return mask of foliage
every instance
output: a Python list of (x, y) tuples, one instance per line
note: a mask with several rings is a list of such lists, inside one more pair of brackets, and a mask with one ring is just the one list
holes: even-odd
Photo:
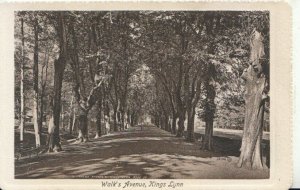
[[(188, 109), (194, 100), (196, 107), (197, 114), (202, 120), (207, 112), (211, 112), (218, 124), (228, 127), (232, 125), (242, 125), (244, 101), (243, 97), (244, 83), (239, 79), (243, 71), (249, 63), (249, 37), (254, 28), (263, 33), (267, 64), (269, 57), (269, 13), (258, 11), (198, 11), (130, 11), (116, 11), (86, 12), (72, 11), (64, 13), (67, 26), (67, 33), (68, 59), (63, 80), (62, 105), (66, 114), (72, 111), (71, 103), (74, 87), (79, 84), (75, 77), (80, 76), (82, 85), (81, 91), (86, 98), (95, 86), (95, 74), (109, 76), (102, 88), (103, 102), (109, 102), (108, 106), (111, 113), (115, 108), (120, 114), (128, 111), (137, 112), (157, 117), (165, 113), (165, 117), (176, 117), (179, 112)], [(20, 18), (23, 18), (25, 23), (25, 79), (24, 83), (25, 97), (31, 97), (32, 91), (32, 73), (34, 40), (33, 27), (33, 17), (38, 18), (39, 34), (39, 75), (41, 83), (38, 87), (41, 91), (43, 82), (46, 81), (44, 104), (46, 105), (42, 111), (49, 115), (50, 101), (53, 95), (53, 65), (59, 54), (57, 12), (34, 11), (16, 12), (15, 23), (15, 110), (16, 117), (20, 111), (19, 104), (20, 100), (19, 83), (20, 78), (21, 50)], [(204, 101), (207, 95), (207, 82), (212, 86), (215, 92), (215, 97), (213, 102)], [(75, 73), (72, 63), (76, 58), (78, 63), (78, 73)], [(25, 105), (31, 106), (32, 102), (30, 98), (25, 98)], [(208, 71), (209, 64), (214, 66), (214, 74)], [(48, 61), (47, 78), (45, 78), (45, 65)], [(95, 113), (91, 113), (94, 118)]]

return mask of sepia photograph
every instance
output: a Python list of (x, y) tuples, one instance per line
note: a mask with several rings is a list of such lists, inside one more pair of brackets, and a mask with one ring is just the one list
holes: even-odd
[[(270, 11), (153, 11), (149, 10), (133, 11), (14, 11), (14, 179), (269, 179), (271, 166), (270, 161), (270, 133), (273, 129), (270, 125), (270, 79)], [(163, 184), (151, 180), (149, 186), (159, 187)], [(182, 187), (181, 183), (171, 182), (170, 187)], [(108, 183), (103, 187), (112, 185)]]

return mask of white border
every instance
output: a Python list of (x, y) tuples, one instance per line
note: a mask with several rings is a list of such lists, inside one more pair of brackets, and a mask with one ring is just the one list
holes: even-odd
[[(287, 66), (276, 64), (277, 68), (271, 67), (271, 105), (277, 104), (282, 110), (271, 110), (271, 115), (278, 116), (282, 113), (286, 118), (271, 120), (271, 126), (276, 126), (276, 129), (271, 129), (271, 138), (277, 144), (271, 144), (271, 180), (213, 180), (213, 185), (211, 180), (180, 180), (190, 184), (188, 189), (196, 189), (200, 188), (193, 183), (196, 181), (201, 181), (201, 187), (207, 189), (216, 188), (216, 185), (221, 185), (222, 189), (240, 189), (240, 185), (248, 189), (252, 189), (260, 185), (260, 188), (272, 189), (274, 187), (282, 188), (288, 186), (290, 173), (286, 170), (290, 168), (291, 163), (289, 161), (290, 154), (289, 145), (290, 130), (289, 129), (291, 118), (288, 114), (291, 113), (291, 107), (286, 107), (286, 105), (291, 105), (290, 94), (291, 87), (287, 85), (290, 81), (289, 75), (292, 70)], [(13, 85), (14, 78), (13, 69), (6, 63), (13, 63), (12, 57), (7, 56), (13, 54), (13, 43), (6, 43), (4, 47), (2, 41), (0, 41), (1, 48), (0, 55), (0, 78), (1, 84), (0, 88), (1, 94), (1, 101), (5, 100), (6, 102), (1, 102), (0, 111), (6, 120), (1, 118), (0, 122), (1, 128), (0, 139), (1, 143), (11, 141), (12, 137), (7, 138), (7, 131), (2, 127), (13, 126), (13, 120), (9, 119), (13, 112), (13, 101), (6, 101), (13, 96)], [(1, 156), (1, 174), (5, 182), (10, 182), (10, 185), (14, 185), (14, 189), (24, 189), (24, 185), (37, 184), (48, 184), (52, 181), (53, 182), (49, 188), (57, 187), (56, 185), (61, 185), (71, 183), (75, 185), (71, 189), (78, 189), (84, 187), (80, 185), (87, 184), (85, 180), (50, 180), (46, 179), (34, 180), (14, 180), (8, 177), (13, 175), (13, 170), (7, 170), (3, 171), (3, 165), (13, 169), (13, 163), (9, 160), (13, 160), (13, 148), (10, 147), (11, 143), (5, 143), (2, 149), (3, 153)], [(277, 35), (282, 33), (289, 36), (289, 22), (291, 18), (289, 15), (283, 12), (277, 12), (271, 16), (271, 29), (275, 24), (276, 31), (273, 31), (276, 39), (271, 40), (271, 49), (278, 49), (279, 43), (284, 41), (276, 38), (284, 38)], [(5, 16), (0, 18), (1, 23), (0, 32), (0, 40), (14, 42), (13, 35), (9, 31), (13, 31), (13, 22), (11, 23), (12, 12), (8, 10), (14, 7), (9, 4), (7, 10), (1, 9), (1, 14)], [(290, 59), (285, 56), (289, 53), (289, 46), (285, 44), (280, 44), (284, 51), (276, 51), (275, 55), (271, 55), (271, 63), (281, 60), (288, 65)], [(201, 8), (206, 10), (223, 9), (229, 9), (230, 3), (225, 6), (214, 7), (207, 1)], [(100, 185), (98, 180), (88, 180), (89, 188), (103, 189)], [(281, 89), (275, 89), (275, 86), (272, 87), (272, 75), (277, 78), (276, 83), (279, 82), (278, 86), (288, 89), (289, 93)], [(59, 10), (71, 8), (81, 9), (80, 5), (72, 6), (66, 3), (61, 3)], [(44, 5), (40, 4), (23, 4), (29, 9), (42, 9)], [(252, 10), (264, 9), (265, 4), (260, 4), (260, 6), (250, 6)], [(279, 98), (283, 96), (287, 98), (287, 102), (275, 102), (277, 96)], [(276, 10), (280, 9), (282, 5), (288, 12), (288, 7), (282, 3), (280, 6), (273, 4)], [(55, 9), (58, 7), (53, 3), (46, 5), (51, 9)], [(278, 153), (285, 150), (284, 158), (280, 158)], [(286, 141), (287, 147), (280, 144), (277, 140)], [(124, 9), (128, 9), (128, 5), (122, 4), (119, 8)], [(168, 9), (168, 6), (161, 6), (165, 4), (160, 3), (160, 9)], [(84, 7), (88, 9), (95, 9), (86, 3)], [(232, 8), (238, 10), (242, 8), (239, 3), (237, 7)], [(40, 188), (37, 186), (31, 186), (31, 189)], [(286, 84), (279, 84), (285, 81), (289, 82)], [(279, 78), (283, 78), (283, 81), (278, 81)], [(287, 19), (285, 23), (282, 17)], [(285, 38), (288, 44), (289, 39)], [(287, 126), (287, 131), (283, 128)], [(279, 126), (285, 124), (286, 126)], [(112, 8), (115, 6), (109, 6)], [(10, 157), (4, 157), (8, 155)], [(284, 28), (279, 28), (281, 26)]]

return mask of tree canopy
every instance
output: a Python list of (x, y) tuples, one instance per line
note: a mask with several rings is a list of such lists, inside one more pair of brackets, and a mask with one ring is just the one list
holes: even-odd
[[(97, 137), (103, 133), (102, 128), (106, 128), (106, 132), (124, 130), (130, 125), (135, 125), (143, 121), (145, 117), (151, 118), (153, 124), (180, 137), (185, 136), (187, 140), (193, 142), (195, 129), (205, 126), (206, 130), (204, 137), (202, 148), (210, 150), (213, 148), (212, 136), (214, 127), (242, 129), (245, 117), (245, 100), (244, 96), (245, 84), (241, 77), (245, 69), (254, 65), (253, 54), (254, 33), (259, 33), (265, 54), (259, 57), (266, 83), (264, 92), (268, 95), (269, 81), (269, 12), (265, 11), (102, 11), (98, 12), (74, 11), (57, 12), (47, 11), (28, 11), (15, 13), (15, 68), (15, 118), (21, 118), (22, 113), (28, 116), (30, 112), (41, 113), (37, 116), (39, 128), (43, 131), (43, 122), (52, 127), (53, 140), (50, 150), (59, 145), (59, 130), (67, 125), (72, 133), (72, 126), (78, 125), (78, 138), (82, 141), (88, 140), (88, 128), (90, 121), (97, 120)], [(268, 125), (268, 101), (266, 104), (264, 122)], [(20, 80), (23, 75), (24, 94), (20, 93)], [(36, 101), (29, 98), (37, 91)], [(25, 113), (21, 112), (21, 104), (25, 104)], [(31, 107), (35, 103), (43, 106)], [(25, 98), (21, 102), (21, 95)], [(33, 78), (36, 83), (32, 84)]]

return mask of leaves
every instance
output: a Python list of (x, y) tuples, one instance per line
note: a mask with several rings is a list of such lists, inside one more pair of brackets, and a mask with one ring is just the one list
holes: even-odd
[[(127, 11), (103, 11), (97, 12), (69, 11), (63, 13), (67, 24), (67, 49), (69, 56), (63, 80), (63, 91), (66, 104), (70, 104), (73, 88), (76, 84), (76, 75), (81, 75), (82, 85), (86, 90), (86, 97), (95, 86), (94, 79), (96, 75), (107, 78), (104, 83), (101, 93), (105, 94), (105, 101), (110, 100), (110, 107), (116, 107), (120, 101), (123, 109), (141, 110), (148, 114), (156, 114), (166, 109), (170, 115), (188, 107), (196, 103), (199, 114), (206, 109), (214, 113), (216, 118), (223, 118), (232, 112), (238, 114), (237, 119), (243, 114), (241, 110), (244, 103), (242, 96), (244, 85), (240, 79), (240, 75), (249, 63), (250, 50), (249, 37), (254, 28), (261, 32), (267, 60), (269, 55), (269, 13), (264, 11)], [(24, 18), (25, 40), (25, 58), (26, 68), (32, 68), (33, 41), (33, 34), (32, 27), (34, 18), (38, 18), (39, 34), (39, 61), (44, 60), (47, 55), (49, 60), (48, 76), (46, 90), (48, 96), (53, 86), (53, 63), (59, 54), (57, 12), (36, 11), (16, 12), (15, 23), (15, 56), (16, 76), (19, 80), (20, 54), (20, 18)], [(32, 94), (31, 79), (32, 73), (28, 70), (25, 74), (25, 90), (27, 94)], [(211, 86), (215, 92), (214, 103), (205, 101), (207, 90)], [(76, 72), (71, 64), (74, 60), (78, 62)], [(16, 93), (19, 88), (16, 79)], [(39, 67), (40, 71), (44, 63), (41, 62)], [(214, 69), (207, 69), (213, 65)]]

